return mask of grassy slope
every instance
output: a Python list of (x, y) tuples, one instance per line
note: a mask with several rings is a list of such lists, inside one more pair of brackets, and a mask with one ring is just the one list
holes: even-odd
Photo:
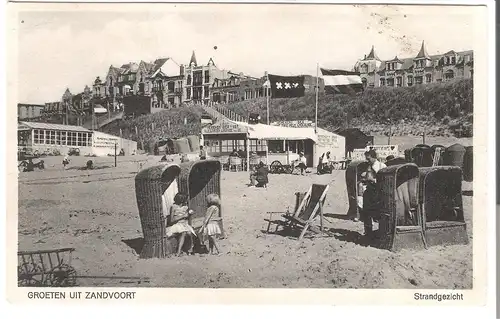
[[(471, 128), (473, 108), (473, 82), (466, 79), (409, 88), (376, 88), (353, 96), (345, 95), (332, 96), (320, 94), (318, 106), (318, 125), (329, 130), (347, 126), (360, 128), (369, 134), (378, 135), (387, 135), (391, 123), (393, 134), (397, 136), (421, 135), (424, 127), (428, 135), (447, 136), (451, 134), (448, 128), (459, 123)], [(106, 132), (118, 135), (121, 127), (123, 137), (138, 141), (146, 147), (161, 137), (178, 137), (201, 133), (200, 118), (204, 111), (198, 107), (182, 107), (143, 116), (130, 120), (115, 122), (102, 129)], [(270, 121), (314, 119), (315, 94), (310, 94), (300, 98), (282, 99), (272, 99), (270, 106)], [(251, 112), (261, 114), (262, 118), (266, 119), (266, 100), (261, 98), (252, 100), (227, 104), (226, 107), (245, 117)], [(138, 137), (135, 133), (135, 126), (138, 130)], [(188, 124), (184, 126), (184, 118)]]

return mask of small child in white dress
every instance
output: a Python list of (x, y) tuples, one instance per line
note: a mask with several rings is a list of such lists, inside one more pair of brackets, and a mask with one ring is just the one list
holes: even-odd
[(170, 209), (170, 220), (171, 226), (166, 228), (166, 233), (167, 237), (171, 237), (176, 235), (180, 235), (178, 245), (177, 255), (180, 256), (184, 243), (186, 236), (190, 236), (190, 248), (189, 253), (193, 253), (193, 236), (197, 236), (194, 230), (189, 224), (188, 220), (193, 211), (188, 209), (187, 202), (188, 196), (181, 193), (177, 193), (174, 198), (174, 203)]
[(215, 247), (218, 255), (220, 252), (217, 245), (215, 240), (215, 236), (222, 234), (219, 222), (222, 219), (219, 217), (220, 207), (220, 197), (216, 194), (209, 194), (207, 197), (208, 206), (202, 228), (201, 228), (199, 233), (204, 235), (208, 237), (209, 245), (209, 250), (212, 255)]

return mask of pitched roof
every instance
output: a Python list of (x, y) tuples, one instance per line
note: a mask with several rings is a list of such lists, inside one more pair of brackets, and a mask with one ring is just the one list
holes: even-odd
[[(413, 62), (415, 58), (402, 58), (404, 59), (399, 59), (403, 64), (401, 68), (401, 70), (408, 70), (413, 68)], [(447, 54), (439, 54), (435, 55), (432, 55), (428, 56), (428, 60), (429, 59), (434, 63), (438, 62)], [(471, 60), (473, 57), (473, 52), (474, 51), (470, 50), (468, 51), (464, 51), (456, 52), (456, 53), (459, 57), (459, 62), (461, 57), (462, 58), (466, 55), (471, 55)], [(382, 61), (382, 62), (377, 72), (380, 72), (385, 70), (385, 63), (387, 62), (391, 62), (394, 60), (385, 60), (387, 61)], [(456, 65), (459, 65), (458, 61)]]
[(374, 45), (373, 44), (370, 52), (367, 56), (365, 60), (371, 59), (375, 59), (376, 60), (381, 61), (381, 60), (376, 53), (374, 49)]
[(130, 63), (122, 65), (120, 69), (121, 69), (121, 74), (125, 74), (136, 73), (139, 67), (137, 63), (131, 62)]
[(193, 50), (191, 58), (189, 64), (190, 65), (194, 63), (196, 66), (197, 64), (196, 58), (195, 51)]
[(40, 129), (55, 130), (68, 131), (87, 132), (91, 132), (91, 131), (83, 127), (79, 126), (68, 125), (56, 124), (49, 123), (33, 122), (19, 122), (17, 127), (22, 126), (24, 126), (33, 129)]
[(425, 58), (430, 59), (429, 55), (428, 54), (425, 46), (425, 42), (423, 40), (422, 42), (421, 48), (420, 50), (416, 57), (417, 58)]

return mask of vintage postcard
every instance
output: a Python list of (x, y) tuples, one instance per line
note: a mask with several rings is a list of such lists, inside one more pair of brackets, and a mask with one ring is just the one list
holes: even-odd
[(484, 2), (464, 5), (274, 4), (199, 3), (127, 4), (8, 4), (8, 154), (7, 271), (8, 297), (11, 302), (66, 302), (121, 301), (175, 303), (249, 303), (415, 305), (479, 305), (486, 304), (488, 227), (493, 211), (489, 211), (494, 186), (488, 183), (489, 145), (491, 93), (490, 10)]

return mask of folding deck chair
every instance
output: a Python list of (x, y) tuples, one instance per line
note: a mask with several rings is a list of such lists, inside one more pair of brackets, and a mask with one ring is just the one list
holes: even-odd
[[(298, 240), (301, 240), (309, 229), (315, 233), (319, 233), (323, 232), (323, 206), (329, 186), (327, 185), (313, 184), (306, 193), (299, 193), (293, 215), (289, 212), (284, 213), (282, 212), (268, 212), (270, 216), (269, 217), (267, 231), (269, 233), (270, 226), (273, 221), (272, 218), (273, 214), (281, 213), (285, 221), (277, 221), (275, 232), (277, 232), (280, 225), (282, 227), (292, 229), (298, 229), (302, 228), (302, 230)], [(318, 212), (320, 219), (320, 226), (319, 231), (316, 226), (312, 225), (318, 216)], [(300, 197), (304, 197), (301, 200)]]

